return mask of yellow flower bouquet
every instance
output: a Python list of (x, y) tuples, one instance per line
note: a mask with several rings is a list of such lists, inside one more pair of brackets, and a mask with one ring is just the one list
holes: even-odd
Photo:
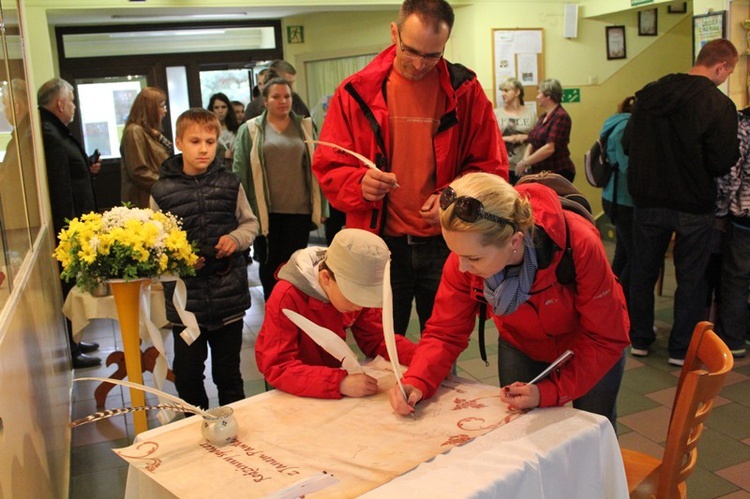
[(53, 256), (62, 263), (63, 271), (60, 276), (67, 281), (74, 279), (79, 287), (90, 292), (99, 284), (110, 279), (132, 280), (157, 277), (163, 274), (186, 276), (195, 274), (194, 265), (198, 259), (193, 247), (187, 239), (187, 234), (181, 227), (181, 221), (171, 213), (120, 206), (101, 214), (92, 212), (69, 221), (68, 226), (60, 232), (58, 245)]

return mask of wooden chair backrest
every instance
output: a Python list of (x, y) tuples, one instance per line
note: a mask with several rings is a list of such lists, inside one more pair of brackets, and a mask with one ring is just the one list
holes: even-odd
[(718, 395), (734, 363), (732, 355), (727, 346), (712, 330), (713, 324), (704, 321), (696, 325), (680, 376), (674, 401), (665, 449), (663, 455), (657, 497), (662, 498), (679, 497), (678, 485), (686, 480), (694, 470), (697, 460), (697, 443), (701, 436), (704, 422), (712, 411), (714, 398)]

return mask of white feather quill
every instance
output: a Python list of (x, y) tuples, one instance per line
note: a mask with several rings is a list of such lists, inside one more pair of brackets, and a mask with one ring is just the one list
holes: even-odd
[(178, 397), (154, 388), (149, 387), (144, 385), (127, 381), (108, 378), (92, 377), (76, 378), (74, 381), (95, 381), (112, 383), (154, 394), (160, 397), (182, 405), (189, 412), (193, 412), (209, 419), (215, 419), (215, 416), (205, 411), (198, 407), (193, 405)]
[(324, 141), (314, 140), (309, 139), (304, 141), (307, 142), (320, 144), (334, 148), (339, 149), (355, 157), (364, 163), (368, 167), (373, 169), (378, 170), (377, 166), (370, 160), (362, 155), (356, 152), (349, 150), (338, 145), (334, 143)]
[(331, 330), (316, 324), (305, 317), (289, 309), (282, 309), (282, 311), (291, 321), (311, 338), (323, 349), (334, 357), (342, 362), (342, 368), (351, 374), (364, 372), (363, 367), (359, 364), (357, 356), (343, 339)]
[(392, 293), (390, 281), (390, 260), (385, 265), (383, 280), (382, 322), (385, 342), (387, 351), (396, 379), (399, 388), (406, 401), (409, 401), (401, 381), (401, 373), (393, 322), (393, 312)]

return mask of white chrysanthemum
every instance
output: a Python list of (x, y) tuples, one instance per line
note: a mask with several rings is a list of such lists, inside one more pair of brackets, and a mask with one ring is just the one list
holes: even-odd
[(93, 212), (70, 221), (69, 226), (60, 233), (60, 244), (55, 251), (55, 257), (62, 262), (64, 267), (62, 275), (65, 279), (75, 279), (82, 288), (91, 289), (101, 281), (114, 278), (155, 277), (168, 270), (181, 275), (194, 275), (194, 266), (199, 257), (195, 255), (183, 229), (181, 221), (171, 213), (122, 206), (113, 208), (101, 215)]

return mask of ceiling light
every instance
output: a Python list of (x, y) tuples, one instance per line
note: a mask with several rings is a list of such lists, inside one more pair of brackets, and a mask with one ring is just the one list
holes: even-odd
[(178, 12), (171, 14), (149, 14), (145, 13), (141, 14), (136, 13), (130, 14), (115, 14), (109, 17), (113, 19), (149, 19), (172, 18), (187, 18), (210, 19), (221, 19), (223, 20), (233, 16), (249, 16), (248, 12), (240, 11), (242, 12), (224, 12), (220, 14), (212, 14), (208, 13), (204, 14), (182, 14)]
[(194, 30), (174, 30), (152, 31), (130, 32), (123, 32), (109, 33), (108, 38), (122, 38), (151, 37), (178, 36), (193, 36), (216, 35), (221, 35), (226, 33), (224, 29), (198, 29)]

